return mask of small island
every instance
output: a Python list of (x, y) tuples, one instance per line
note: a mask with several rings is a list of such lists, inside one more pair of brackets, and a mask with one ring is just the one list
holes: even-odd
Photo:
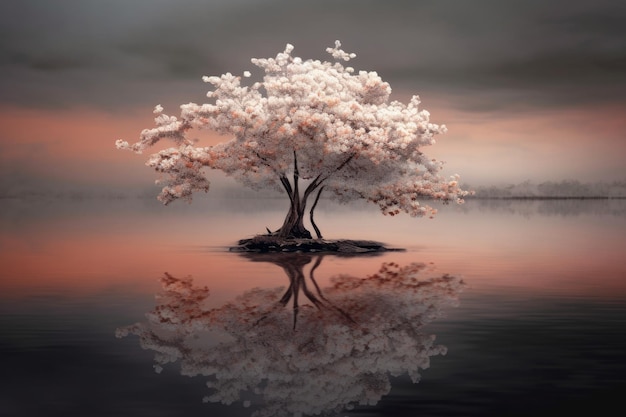
[(356, 240), (340, 239), (336, 240), (324, 239), (300, 238), (284, 238), (273, 235), (258, 235), (251, 238), (243, 239), (239, 240), (237, 246), (228, 248), (232, 252), (276, 253), (279, 252), (316, 252), (320, 253), (329, 252), (334, 253), (357, 254), (377, 253), (391, 251), (402, 251), (405, 249), (395, 248), (390, 248), (379, 242), (368, 240)]

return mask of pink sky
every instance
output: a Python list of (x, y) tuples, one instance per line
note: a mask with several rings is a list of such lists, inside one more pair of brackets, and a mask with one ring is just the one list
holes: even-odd
[(419, 94), (434, 123), (445, 123), (450, 130), (427, 154), (448, 162), (447, 172), (460, 174), (463, 181), (475, 186), (574, 179), (584, 182), (626, 180), (626, 121), (624, 55), (626, 34), (623, 23), (625, 9), (612, 0), (571, 0), (565, 8), (560, 0), (509, 3), (493, 1), (475, 2), (432, 1), (410, 2), (373, 2), (366, 7), (356, 0), (299, 2), (243, 0), (227, 1), (181, 0), (175, 3), (147, 1), (74, 2), (61, 8), (45, 2), (0, 3), (3, 38), (0, 65), (0, 191), (51, 187), (137, 185), (151, 183), (155, 176), (142, 166), (145, 158), (114, 151), (113, 142), (120, 138), (134, 143), (142, 129), (152, 126), (152, 107), (161, 103), (168, 114), (177, 114), (180, 103), (204, 101), (207, 86), (201, 82), (201, 76), (256, 71), (249, 58), (275, 56), (288, 42), (295, 46), (294, 54), (305, 59), (329, 59), (324, 49), (340, 39), (345, 50), (358, 56), (351, 64), (357, 70), (377, 71), (393, 87), (395, 97), (404, 102), (413, 94)]
[(356, 0), (299, 2), (243, 0), (227, 1), (181, 0), (175, 3), (147, 1), (75, 2), (62, 7), (42, 2), (0, 3), (3, 39), (0, 43), (0, 126), (0, 190), (76, 184), (110, 186), (151, 182), (154, 177), (143, 166), (143, 158), (114, 151), (112, 143), (120, 138), (133, 142), (143, 128), (152, 126), (151, 109), (161, 103), (170, 114), (176, 114), (178, 104), (205, 99), (206, 85), (201, 82), (201, 76), (256, 71), (249, 58), (275, 56), (288, 42), (295, 46), (294, 54), (303, 58), (330, 59), (324, 50), (339, 38), (344, 49), (358, 55), (351, 65), (358, 70), (376, 71), (394, 88), (394, 95), (404, 101), (412, 94), (420, 95), (434, 122), (447, 124), (450, 130), (428, 154), (447, 161), (449, 173), (458, 173), (471, 185), (574, 179), (585, 181), (626, 180), (626, 129), (626, 101), (624, 9), (613, 0), (570, 0), (567, 7), (557, 0), (509, 3), (493, 1), (475, 2), (431, 1), (409, 2), (372, 2), (366, 7)]
[[(626, 120), (619, 115), (626, 114), (626, 106), (610, 105), (588, 109), (571, 107), (533, 112), (471, 112), (454, 109), (446, 99), (430, 100), (424, 98), (423, 108), (429, 109), (433, 122), (446, 124), (450, 132), (439, 137), (436, 145), (424, 150), (428, 154), (447, 162), (445, 170), (450, 174), (459, 173), (464, 182), (474, 185), (496, 185), (504, 183), (518, 183), (528, 180), (535, 182), (575, 179), (584, 182), (626, 180), (626, 165), (622, 162), (626, 152)], [(123, 188), (127, 185), (148, 187), (156, 177), (144, 164), (148, 155), (137, 155), (116, 150), (114, 144), (115, 139), (135, 141), (142, 129), (152, 127), (151, 107), (130, 109), (121, 114), (113, 114), (104, 110), (80, 108), (58, 110), (38, 109), (24, 109), (6, 106), (0, 109), (0, 123), (3, 127), (0, 160), (3, 167), (5, 185), (17, 172), (34, 184), (63, 183), (66, 187), (92, 185), (96, 187)], [(225, 139), (202, 131), (200, 135), (207, 144)], [(221, 175), (212, 175), (213, 181), (220, 181)], [(170, 113), (176, 114), (179, 109), (173, 108)]]
[(456, 171), (471, 184), (488, 184), (517, 183), (529, 180), (536, 182), (575, 179), (585, 182), (620, 180), (626, 179), (626, 166), (623, 162), (626, 151), (626, 120), (619, 115), (626, 114), (626, 105), (607, 105), (590, 108), (577, 106), (515, 112), (471, 113), (447, 109), (446, 102), (439, 102), (432, 110), (433, 118), (447, 124), (449, 130), (433, 148), (433, 155), (448, 162), (447, 169)]

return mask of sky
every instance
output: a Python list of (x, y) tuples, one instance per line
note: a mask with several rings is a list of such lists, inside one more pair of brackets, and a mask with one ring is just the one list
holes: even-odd
[(584, 182), (626, 180), (626, 25), (626, 3), (610, 0), (536, 0), (514, 1), (484, 0), (383, 0), (305, 0), (5, 0), (0, 3), (0, 191), (91, 189), (119, 189), (152, 184), (156, 175), (143, 165), (146, 157), (115, 150), (116, 138), (134, 142), (142, 129), (152, 127), (152, 108), (160, 103), (169, 114), (176, 114), (181, 103), (205, 101), (207, 88), (200, 77), (255, 70), (249, 59), (274, 56), (289, 43), (295, 45), (294, 55), (304, 58), (329, 59), (324, 50), (338, 38), (346, 51), (358, 54), (350, 64), (358, 70), (376, 70), (393, 88), (392, 98), (404, 101), (418, 93), (433, 122), (446, 124), (450, 131), (424, 152), (447, 162), (445, 172), (460, 174), (463, 183), (482, 185), (576, 179)]

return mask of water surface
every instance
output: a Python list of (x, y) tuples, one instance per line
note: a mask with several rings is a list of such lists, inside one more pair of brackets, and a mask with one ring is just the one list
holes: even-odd
[[(626, 312), (626, 200), (472, 201), (461, 207), (444, 206), (435, 220), (383, 216), (367, 206), (337, 206), (322, 201), (316, 219), (326, 237), (376, 239), (407, 250), (366, 257), (325, 256), (313, 270), (320, 294), (309, 279), (317, 258), (295, 261), (295, 270), (276, 262), (250, 259), (225, 250), (237, 240), (281, 224), (285, 202), (271, 199), (200, 200), (190, 205), (161, 207), (151, 201), (84, 199), (75, 200), (13, 199), (0, 204), (0, 347), (5, 363), (0, 390), (1, 415), (242, 415), (272, 413), (341, 404), (341, 398), (330, 402), (329, 392), (340, 392), (348, 403), (358, 403), (339, 415), (459, 415), (548, 415), (575, 410), (599, 413), (621, 405), (620, 394), (626, 386), (625, 336)], [(293, 339), (293, 294), (284, 307), (276, 308), (297, 271), (301, 271), (310, 291), (330, 302), (318, 310), (300, 288), (298, 325)], [(264, 357), (251, 347), (265, 346), (292, 360), (286, 368), (234, 373), (246, 358)], [(145, 317), (162, 304), (201, 329), (197, 333)], [(230, 343), (230, 353), (246, 345), (252, 353), (246, 357), (230, 354), (219, 379), (206, 368), (219, 346)], [(403, 288), (386, 282), (373, 290), (371, 277), (385, 265), (407, 279)], [(134, 334), (116, 339), (116, 330), (142, 322), (144, 342)], [(164, 361), (163, 348), (187, 346), (187, 356), (168, 353), (175, 362)], [(271, 374), (275, 379), (293, 378), (292, 390), (268, 382)], [(313, 400), (293, 387), (302, 387), (313, 393), (316, 385), (320, 396)], [(165, 273), (179, 280), (175, 286), (162, 288)], [(252, 389), (225, 395), (244, 380)], [(233, 399), (232, 405), (202, 401), (206, 396), (214, 400)], [(146, 343), (147, 334), (158, 334), (160, 342)], [(190, 307), (199, 309), (206, 316), (189, 316)], [(182, 336), (199, 343), (176, 345)], [(419, 290), (409, 284), (414, 277), (420, 284)]]

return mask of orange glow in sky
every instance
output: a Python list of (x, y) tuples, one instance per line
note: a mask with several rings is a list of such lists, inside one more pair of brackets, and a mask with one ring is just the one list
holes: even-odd
[[(581, 181), (620, 180), (626, 177), (623, 158), (626, 153), (626, 143), (623, 139), (626, 123), (619, 115), (626, 111), (623, 107), (609, 106), (592, 109), (571, 108), (556, 111), (514, 114), (461, 112), (435, 100), (429, 107), (427, 99), (423, 106), (431, 112), (433, 122), (446, 124), (450, 132), (437, 138), (438, 143), (424, 152), (446, 162), (445, 174), (461, 174), (461, 179), (472, 185), (518, 183), (528, 180), (539, 182), (550, 180), (577, 179)], [(16, 172), (42, 182), (54, 180), (68, 184), (123, 185), (150, 185), (157, 176), (143, 165), (148, 156), (115, 150), (114, 143), (117, 138), (131, 142), (137, 140), (142, 129), (153, 127), (151, 109), (138, 109), (120, 114), (82, 108), (55, 110), (18, 109), (5, 107), (0, 110), (0, 123), (3, 127), (0, 143), (1, 149), (0, 160), (4, 168), (4, 181), (8, 182)], [(206, 132), (192, 132), (190, 137), (198, 137), (207, 145), (228, 139)], [(165, 109), (175, 115), (179, 109)]]

